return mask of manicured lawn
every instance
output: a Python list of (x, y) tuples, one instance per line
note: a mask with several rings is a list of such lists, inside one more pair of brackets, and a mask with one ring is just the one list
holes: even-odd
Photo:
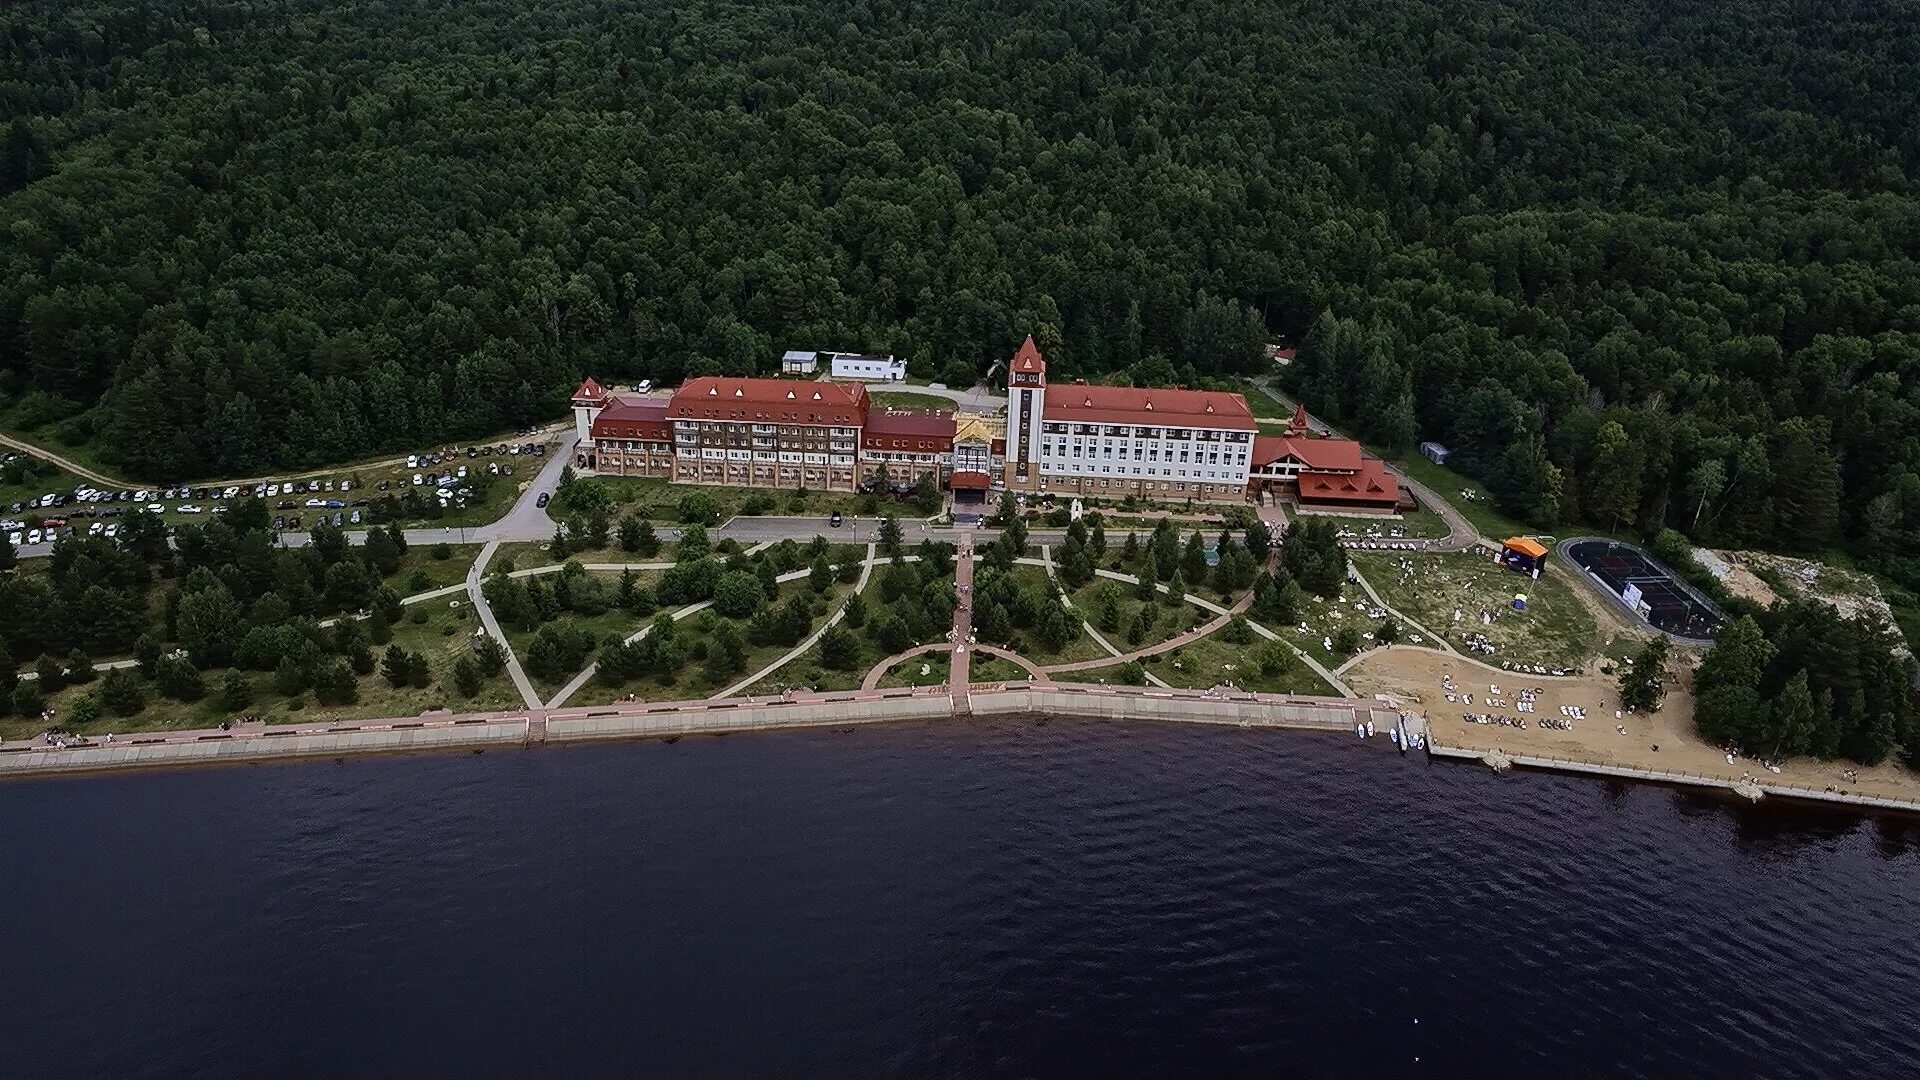
[(942, 652), (924, 654), (910, 658), (888, 669), (877, 685), (882, 688), (940, 685), (948, 682), (950, 675), (950, 654)]
[(1289, 508), (1290, 515), (1332, 521), (1351, 534), (1374, 539), (1393, 539), (1442, 538), (1448, 534), (1448, 528), (1439, 515), (1424, 507), (1418, 508), (1394, 517), (1360, 515), (1346, 516), (1313, 512), (1302, 512)]
[(1277, 418), (1284, 419), (1291, 415), (1291, 408), (1275, 400), (1260, 386), (1249, 380), (1242, 380), (1239, 390), (1245, 397), (1251, 410), (1256, 418)]
[(1032, 677), (1022, 668), (1002, 658), (983, 653), (975, 652), (969, 666), (969, 685), (985, 683), (997, 683), (1025, 681)]
[[(1580, 586), (1563, 567), (1552, 563), (1537, 582), (1496, 566), (1489, 560), (1469, 553), (1417, 554), (1354, 552), (1351, 559), (1391, 606), (1408, 614), (1464, 652), (1470, 637), (1483, 636), (1493, 645), (1493, 652), (1472, 652), (1478, 659), (1498, 665), (1503, 661), (1559, 667), (1577, 667), (1594, 658), (1602, 644), (1591, 612), (1573, 591)], [(1527, 596), (1527, 611), (1515, 611), (1511, 603), (1516, 593)], [(1483, 611), (1492, 621), (1482, 624)]]
[[(429, 709), (445, 707), (459, 712), (518, 707), (522, 703), (504, 673), (486, 680), (475, 698), (463, 698), (451, 686), (450, 671), (457, 658), (471, 648), (470, 639), (477, 622), (468, 606), (451, 607), (431, 602), (417, 606), (428, 615), (424, 624), (405, 618), (395, 625), (393, 643), (427, 657), (434, 679), (430, 688), (392, 688), (378, 672), (357, 679), (357, 701), (343, 706), (316, 705), (310, 691), (292, 700), (274, 692), (271, 672), (249, 672), (256, 698), (243, 712), (260, 716), (273, 723), (322, 725), (341, 720), (415, 716)], [(228, 669), (214, 669), (201, 673), (208, 694), (197, 702), (179, 702), (163, 697), (149, 684), (145, 709), (131, 717), (106, 715), (93, 724), (75, 725), (68, 719), (71, 702), (78, 695), (95, 691), (100, 682), (63, 689), (49, 700), (56, 711), (56, 723), (81, 735), (212, 727), (233, 716), (214, 700)], [(0, 718), (0, 735), (10, 739), (32, 736), (47, 726), (36, 717)], [(377, 662), (386, 649), (382, 645), (371, 648)]]
[(1277, 675), (1262, 674), (1258, 658), (1273, 644), (1257, 638), (1249, 645), (1237, 645), (1227, 642), (1217, 632), (1199, 640), (1144, 661), (1148, 669), (1171, 686), (1192, 689), (1205, 689), (1228, 681), (1243, 689), (1263, 692), (1339, 696), (1337, 692), (1308, 667), (1289, 653), (1287, 667)]
[[(1145, 602), (1134, 599), (1135, 586), (1097, 577), (1068, 596), (1075, 612), (1092, 624), (1119, 650), (1127, 652), (1156, 645), (1179, 635), (1213, 617), (1189, 603), (1169, 604), (1167, 595), (1159, 592), (1154, 600)], [(1100, 626), (1104, 605), (1103, 598), (1110, 594), (1120, 615), (1117, 625), (1111, 629)], [(1129, 631), (1136, 614), (1144, 614), (1145, 632), (1138, 641), (1133, 640)]]
[(956, 403), (949, 399), (938, 395), (903, 391), (880, 390), (871, 391), (869, 395), (874, 404), (901, 410), (930, 411), (951, 411)]
[[(709, 697), (779, 659), (794, 647), (786, 644), (754, 645), (748, 636), (748, 620), (726, 620), (707, 609), (678, 621), (677, 628), (686, 661), (679, 671), (664, 677), (659, 673), (626, 682), (618, 687), (610, 686), (596, 676), (567, 701), (568, 705), (606, 704), (632, 694), (651, 700), (689, 700)], [(717, 628), (719, 622), (731, 622), (747, 644), (743, 669), (716, 682), (707, 676), (704, 654), (713, 633), (701, 628), (710, 624)], [(810, 637), (851, 593), (851, 585), (837, 584), (824, 594), (812, 595), (803, 579), (783, 584), (780, 602), (799, 591), (814, 597)], [(743, 694), (776, 694), (790, 685), (801, 684), (797, 674), (810, 667), (818, 668), (813, 649), (749, 687)], [(867, 669), (867, 665), (845, 674), (856, 688)]]
[[(621, 608), (612, 608), (596, 616), (584, 616), (566, 611), (547, 624), (562, 629), (583, 628), (592, 634), (596, 647), (588, 655), (589, 663), (598, 652), (597, 643), (612, 632), (624, 637), (635, 632), (648, 623), (651, 617), (642, 618)], [(522, 624), (503, 624), (501, 628), (508, 640), (509, 645), (525, 668), (529, 648), (540, 627), (528, 631)], [(565, 672), (554, 678), (540, 677), (529, 669), (527, 675), (543, 700), (549, 700), (555, 692), (576, 674), (577, 670)]]
[[(1382, 620), (1369, 614), (1373, 603), (1358, 586), (1347, 584), (1339, 599), (1329, 600), (1306, 594), (1300, 621), (1291, 625), (1268, 625), (1271, 630), (1330, 668), (1344, 661), (1351, 655), (1337, 652), (1327, 644), (1344, 627), (1352, 627), (1359, 634), (1363, 651), (1370, 645), (1370, 636)], [(1403, 627), (1403, 640), (1409, 640), (1412, 631)]]
[[(885, 510), (904, 520), (924, 516), (908, 501), (843, 492), (809, 491), (802, 497), (793, 489), (770, 489), (678, 484), (659, 478), (604, 476), (590, 478), (605, 489), (611, 500), (610, 515), (616, 518), (632, 510), (660, 525), (679, 524), (681, 501), (698, 492), (710, 496), (717, 510), (719, 523), (740, 513), (749, 499), (770, 498), (773, 506), (760, 511), (765, 515), (829, 518), (835, 510), (849, 516), (873, 517)], [(563, 517), (570, 513), (563, 498), (548, 509), (554, 517)]]
[(1413, 479), (1425, 485), (1449, 503), (1483, 535), (1496, 542), (1507, 537), (1536, 534), (1538, 530), (1499, 511), (1495, 497), (1483, 484), (1451, 469), (1434, 463), (1416, 451), (1393, 460), (1394, 465)]
[[(578, 561), (584, 564), (632, 564), (671, 563), (676, 561), (677, 543), (672, 541), (661, 541), (657, 553), (645, 556), (624, 550), (613, 544), (600, 548), (573, 551), (559, 563)], [(505, 560), (510, 560), (515, 570), (521, 570), (557, 564), (550, 554), (550, 544), (546, 541), (501, 543), (489, 565), (489, 574)]]
[[(463, 582), (482, 545), (449, 545), (449, 556), (445, 560), (433, 558), (434, 544), (411, 544), (402, 558), (397, 572), (387, 579), (387, 583), (404, 596), (419, 592), (427, 591)], [(416, 572), (424, 575), (426, 580), (422, 588), (414, 578)]]

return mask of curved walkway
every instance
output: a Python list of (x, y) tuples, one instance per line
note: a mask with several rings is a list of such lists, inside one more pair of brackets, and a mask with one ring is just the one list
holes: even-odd
[[(763, 679), (812, 648), (828, 629), (836, 624), (845, 616), (844, 603), (829, 616), (820, 627), (790, 650), (765, 667), (710, 697), (712, 699), (731, 697)], [(876, 544), (869, 543), (867, 548), (860, 575), (853, 587), (853, 596), (864, 592), (876, 561)], [(812, 572), (808, 570), (795, 572), (777, 579), (782, 581)]]
[[(1409, 616), (1387, 603), (1371, 584), (1357, 565), (1349, 562), (1349, 567), (1354, 579), (1374, 602), (1406, 625), (1420, 632), (1437, 643), (1442, 651), (1457, 655), (1457, 651), (1446, 640)], [(1344, 665), (1340, 668), (1335, 668), (1336, 672), (1344, 669)]]
[[(956, 647), (950, 642), (937, 642), (918, 646), (882, 660), (871, 669), (863, 679), (861, 690), (875, 690), (887, 672), (899, 664), (918, 656), (938, 652), (950, 652)], [(1037, 681), (1047, 681), (1046, 671), (1018, 654), (996, 646), (977, 644), (968, 647), (973, 652), (982, 653), (1012, 662), (1026, 671)]]

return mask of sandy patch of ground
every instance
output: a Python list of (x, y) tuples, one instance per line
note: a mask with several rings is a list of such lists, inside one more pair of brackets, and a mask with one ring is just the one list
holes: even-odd
[(1708, 567), (1734, 595), (1749, 599), (1762, 606), (1770, 606), (1777, 598), (1775, 591), (1742, 562), (1742, 552), (1710, 551), (1696, 552), (1702, 563)]
[[(1616, 679), (1593, 675), (1559, 678), (1517, 675), (1452, 656), (1404, 647), (1373, 651), (1341, 676), (1358, 694), (1391, 693), (1417, 703), (1441, 745), (1698, 775), (1732, 784), (1749, 775), (1765, 783), (1838, 790), (1920, 801), (1920, 775), (1894, 762), (1871, 768), (1805, 758), (1784, 764), (1779, 775), (1768, 773), (1756, 760), (1737, 758), (1729, 765), (1723, 751), (1700, 739), (1691, 726), (1690, 676), (1673, 678), (1661, 711), (1651, 716), (1613, 715), (1620, 705)], [(1466, 723), (1461, 714), (1491, 712), (1519, 716), (1511, 706), (1521, 688), (1539, 690), (1537, 711), (1527, 714), (1527, 729)], [(1588, 716), (1569, 731), (1543, 729), (1534, 721), (1540, 717), (1559, 718), (1562, 704), (1584, 707)], [(1474, 705), (1446, 701), (1441, 679), (1450, 674), (1461, 692), (1474, 694)], [(1485, 699), (1491, 685), (1500, 686), (1507, 708), (1488, 707)], [(1857, 780), (1848, 781), (1842, 772), (1856, 767)]]

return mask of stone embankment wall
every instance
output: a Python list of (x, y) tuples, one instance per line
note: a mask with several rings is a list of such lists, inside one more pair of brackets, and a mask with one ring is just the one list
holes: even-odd
[(528, 727), (524, 720), (488, 721), (350, 729), (312, 733), (291, 730), (203, 737), (195, 740), (141, 743), (136, 736), (113, 743), (63, 749), (17, 751), (0, 755), (0, 776), (53, 772), (79, 772), (139, 766), (190, 765), (284, 757), (324, 756), (522, 744)]
[(788, 728), (832, 726), (890, 721), (948, 718), (953, 712), (951, 700), (946, 694), (903, 695), (883, 699), (779, 702), (734, 705), (697, 703), (681, 709), (657, 708), (631, 714), (612, 707), (599, 710), (561, 710), (549, 715), (546, 725), (546, 742), (559, 742), (592, 739), (657, 737)]

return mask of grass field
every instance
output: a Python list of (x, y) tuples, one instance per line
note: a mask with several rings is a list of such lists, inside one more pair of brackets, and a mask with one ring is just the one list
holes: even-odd
[[(393, 643), (427, 657), (434, 679), (430, 688), (392, 688), (378, 672), (358, 679), (356, 702), (340, 706), (316, 705), (310, 692), (291, 699), (274, 692), (271, 672), (248, 672), (256, 693), (253, 701), (243, 712), (263, 717), (270, 723), (324, 724), (340, 720), (414, 716), (429, 709), (445, 707), (460, 711), (518, 707), (520, 700), (504, 673), (486, 680), (475, 698), (462, 698), (452, 687), (449, 674), (455, 661), (470, 648), (470, 636), (477, 623), (469, 606), (452, 607), (430, 602), (419, 606), (428, 616), (422, 624), (405, 617), (393, 627)], [(83, 735), (212, 727), (233, 716), (214, 700), (228, 669), (213, 669), (201, 674), (208, 694), (195, 703), (165, 699), (149, 684), (145, 709), (131, 717), (105, 715), (93, 724), (77, 725), (68, 720), (72, 699), (97, 689), (99, 682), (64, 689), (49, 698), (58, 724)], [(36, 717), (0, 718), (0, 736), (11, 739), (33, 736), (48, 726)], [(377, 646), (372, 650), (377, 661), (385, 649)]]
[[(1497, 665), (1503, 661), (1552, 667), (1577, 667), (1594, 658), (1602, 646), (1594, 616), (1573, 590), (1579, 586), (1562, 566), (1550, 565), (1537, 582), (1503, 569), (1484, 558), (1469, 553), (1415, 554), (1359, 552), (1351, 558), (1386, 601), (1465, 651), (1468, 637), (1481, 634), (1495, 647), (1492, 653), (1476, 652), (1471, 655)], [(1528, 598), (1527, 611), (1515, 611), (1510, 604), (1517, 593)], [(1493, 617), (1490, 624), (1481, 624), (1482, 611)]]
[(955, 402), (942, 396), (931, 394), (908, 391), (879, 390), (871, 391), (869, 395), (874, 404), (901, 410), (930, 411), (951, 411), (955, 406)]
[[(659, 478), (603, 476), (591, 478), (593, 483), (604, 488), (612, 501), (611, 517), (634, 511), (658, 524), (678, 524), (682, 500), (697, 492), (712, 497), (720, 522), (739, 514), (750, 498), (771, 498), (773, 506), (763, 511), (764, 515), (811, 517), (828, 518), (833, 512), (870, 517), (887, 510), (902, 519), (923, 517), (911, 503), (896, 499), (884, 499), (847, 492), (809, 491), (802, 497), (796, 491), (699, 485), (673, 484)], [(569, 513), (564, 499), (559, 499), (548, 511), (558, 518)]]
[(409, 545), (395, 574), (386, 579), (388, 584), (404, 596), (439, 588), (463, 582), (482, 545), (448, 545), (448, 559), (434, 559), (434, 545), (426, 544)]
[[(1235, 645), (1224, 641), (1217, 632), (1179, 648), (1141, 660), (1141, 667), (1175, 688), (1206, 689), (1228, 682), (1242, 689), (1274, 693), (1339, 696), (1335, 690), (1289, 652), (1287, 666), (1276, 675), (1263, 675), (1257, 657), (1271, 644), (1261, 639), (1247, 645)], [(1115, 665), (1071, 674), (1062, 677), (1077, 682), (1123, 684), (1125, 665)]]
[[(1074, 611), (1084, 620), (1093, 624), (1119, 650), (1127, 652), (1156, 645), (1179, 635), (1213, 617), (1189, 603), (1170, 605), (1165, 594), (1158, 594), (1153, 601), (1144, 602), (1134, 599), (1134, 586), (1098, 577), (1069, 595)], [(1105, 598), (1112, 595), (1120, 617), (1115, 629), (1100, 627)], [(1129, 636), (1129, 629), (1136, 614), (1145, 615), (1145, 633), (1137, 642)]]
[(1421, 507), (1394, 517), (1384, 517), (1359, 515), (1349, 516), (1290, 510), (1292, 516), (1331, 521), (1351, 534), (1374, 539), (1400, 539), (1443, 538), (1450, 532), (1445, 522), (1433, 511)]

